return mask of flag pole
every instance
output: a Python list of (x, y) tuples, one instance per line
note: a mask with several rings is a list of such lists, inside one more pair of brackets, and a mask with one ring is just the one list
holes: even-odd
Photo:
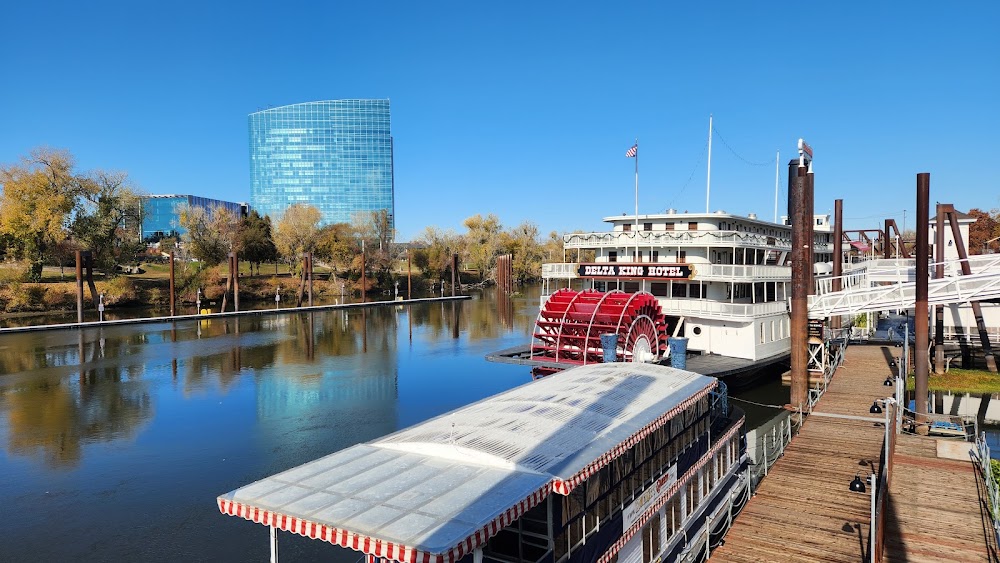
[(635, 223), (634, 232), (636, 247), (635, 259), (637, 262), (641, 261), (639, 257), (639, 238), (638, 231), (639, 233), (638, 222), (638, 150), (637, 152), (638, 141), (636, 137), (635, 144), (636, 148), (635, 163)]

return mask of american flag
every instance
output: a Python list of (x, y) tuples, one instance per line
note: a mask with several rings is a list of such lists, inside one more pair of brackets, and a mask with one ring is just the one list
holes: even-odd
[(637, 155), (637, 144), (635, 144), (627, 151), (626, 156), (626, 157), (630, 158), (638, 156)]

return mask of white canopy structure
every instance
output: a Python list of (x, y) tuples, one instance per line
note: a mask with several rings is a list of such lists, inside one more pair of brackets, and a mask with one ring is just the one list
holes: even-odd
[(357, 445), (261, 480), (218, 497), (218, 506), (223, 513), (396, 561), (408, 563), (452, 563), (462, 558), (552, 493), (566, 495), (589, 476), (716, 387), (717, 379), (668, 367), (636, 363), (608, 363), (583, 366), (510, 390), (374, 441)]

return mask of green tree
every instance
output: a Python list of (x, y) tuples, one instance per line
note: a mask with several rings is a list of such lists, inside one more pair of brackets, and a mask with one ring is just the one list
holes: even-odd
[(444, 231), (429, 225), (417, 239), (418, 248), (413, 251), (413, 262), (422, 272), (425, 278), (431, 280), (444, 279), (446, 273), (450, 267), (453, 253), (459, 252), (462, 246), (462, 238), (452, 231)]
[(347, 269), (357, 253), (359, 245), (355, 233), (350, 224), (344, 223), (334, 223), (322, 227), (317, 234), (317, 239), (315, 251), (318, 258), (329, 263), (335, 271)]
[(71, 233), (82, 245), (93, 252), (96, 265), (107, 273), (113, 273), (117, 265), (134, 258), (142, 249), (142, 242), (135, 229), (126, 229), (126, 225), (136, 225), (139, 221), (141, 203), (135, 189), (130, 183), (126, 172), (109, 172), (98, 170), (81, 179), (81, 204), (78, 208), (70, 228)]
[(270, 217), (261, 217), (257, 210), (251, 210), (248, 216), (243, 220), (239, 234), (243, 258), (250, 262), (252, 268), (255, 263), (259, 275), (261, 262), (274, 262), (277, 258), (277, 249), (273, 240)]
[(512, 255), (512, 266), (514, 279), (518, 283), (523, 283), (541, 278), (542, 248), (538, 241), (538, 227), (531, 222), (526, 221), (514, 228), (500, 234), (500, 245), (503, 251)]
[(12, 242), (9, 247), (17, 252), (19, 256), (30, 261), (29, 280), (40, 281), (44, 263), (57, 243), (66, 238), (68, 222), (76, 206), (81, 189), (79, 178), (73, 173), (74, 161), (69, 151), (39, 148), (33, 150), (17, 164), (0, 166), (0, 185), (4, 186), (0, 200), (0, 234), (7, 235)]
[(321, 213), (316, 207), (305, 204), (297, 204), (288, 208), (275, 225), (274, 241), (278, 251), (290, 264), (295, 263), (301, 253), (314, 251), (316, 244), (320, 221), (322, 217)]

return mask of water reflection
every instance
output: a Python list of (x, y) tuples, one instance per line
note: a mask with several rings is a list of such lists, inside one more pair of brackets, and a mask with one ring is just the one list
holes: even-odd
[[(213, 502), (217, 494), (349, 446), (381, 436), (531, 380), (527, 367), (485, 362), (485, 353), (527, 343), (538, 309), (538, 290), (500, 305), (492, 292), (478, 293), (469, 301), (329, 311), (0, 335), (0, 491), (0, 505), (15, 515), (6, 531), (18, 541), (0, 542), (0, 560), (259, 560), (266, 555), (266, 529), (219, 514)], [(336, 559), (329, 545), (301, 538), (282, 536), (282, 561)]]

